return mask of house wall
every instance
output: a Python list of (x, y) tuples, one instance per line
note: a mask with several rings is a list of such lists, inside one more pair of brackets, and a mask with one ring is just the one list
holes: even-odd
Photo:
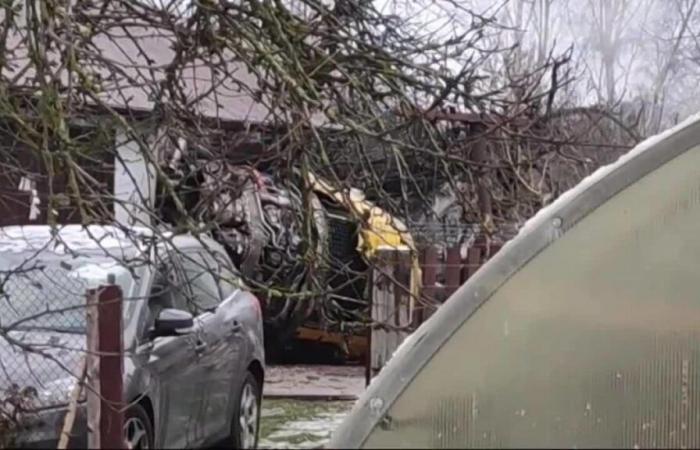
[[(156, 172), (154, 166), (147, 160), (136, 141), (130, 139), (124, 130), (118, 130), (116, 134), (116, 150), (114, 180), (114, 214), (116, 222), (128, 226), (141, 225), (139, 226), (151, 226), (151, 212), (154, 205), (156, 190)], [(149, 135), (146, 141), (152, 141)]]

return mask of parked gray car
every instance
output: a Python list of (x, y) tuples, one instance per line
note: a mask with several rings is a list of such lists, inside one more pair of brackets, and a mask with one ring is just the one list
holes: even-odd
[[(56, 234), (48, 226), (2, 227), (0, 231), (0, 433), (0, 445), (55, 447), (66, 415), (69, 398), (79, 376), (86, 346), (85, 291), (113, 277), (123, 291), (124, 395), (129, 404), (123, 429), (129, 448), (175, 448), (223, 445), (232, 448), (254, 448), (257, 444), (264, 365), (262, 319), (259, 301), (241, 285), (229, 257), (220, 245), (208, 237), (158, 235), (144, 230), (132, 234), (111, 226), (64, 226)], [(76, 448), (87, 445), (85, 395), (81, 396), (69, 445)], [(29, 399), (18, 406), (16, 399)]]

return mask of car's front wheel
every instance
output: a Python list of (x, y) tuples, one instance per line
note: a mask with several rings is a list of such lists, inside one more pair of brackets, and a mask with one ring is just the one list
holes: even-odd
[(140, 404), (135, 404), (126, 411), (124, 422), (124, 438), (127, 449), (149, 449), (153, 447), (153, 430), (150, 419), (145, 409)]
[(256, 379), (252, 373), (248, 372), (239, 392), (237, 404), (233, 417), (231, 431), (234, 448), (239, 449), (253, 449), (257, 448), (259, 432), (261, 396), (261, 390)]

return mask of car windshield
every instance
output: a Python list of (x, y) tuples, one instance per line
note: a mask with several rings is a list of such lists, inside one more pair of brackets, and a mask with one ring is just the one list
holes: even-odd
[(1, 254), (0, 259), (0, 325), (6, 329), (55, 331), (59, 332), (82, 333), (86, 331), (86, 290), (100, 284), (105, 284), (109, 273), (118, 273), (118, 282), (125, 290), (132, 277), (112, 258), (105, 256), (47, 258), (35, 257), (22, 259), (20, 255), (11, 255)]

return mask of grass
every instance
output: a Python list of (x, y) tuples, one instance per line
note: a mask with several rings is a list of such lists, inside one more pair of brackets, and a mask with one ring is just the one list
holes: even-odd
[(263, 404), (260, 437), (260, 448), (318, 448), (323, 446), (328, 440), (334, 430), (353, 405), (353, 401), (317, 401), (282, 399), (264, 399)]

